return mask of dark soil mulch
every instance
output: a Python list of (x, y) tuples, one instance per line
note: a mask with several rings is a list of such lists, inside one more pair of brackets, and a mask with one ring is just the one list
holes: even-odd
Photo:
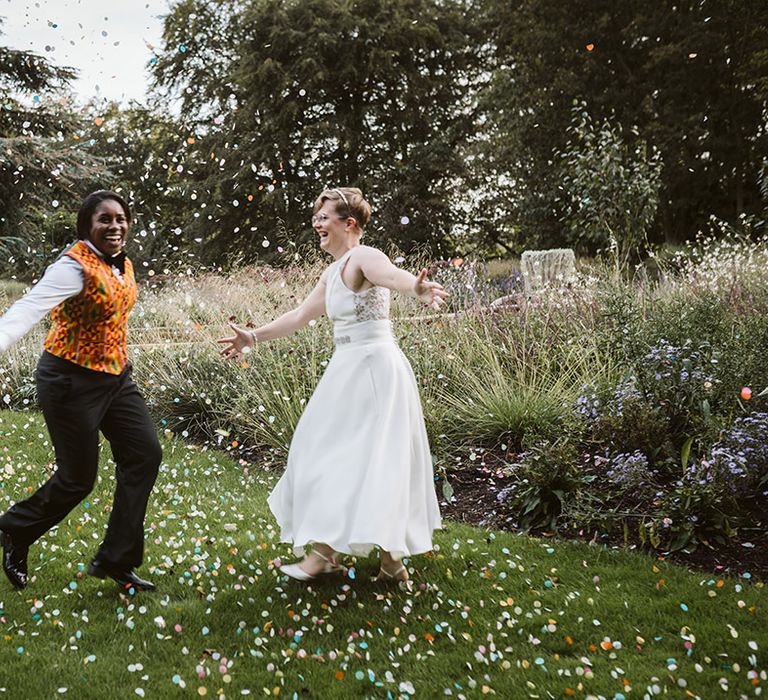
[[(487, 452), (483, 460), (472, 463), (465, 462), (448, 476), (454, 491), (454, 499), (450, 504), (441, 499), (441, 512), (445, 517), (478, 526), (496, 529), (515, 530), (514, 522), (502, 509), (497, 499), (499, 491), (512, 484), (512, 479), (504, 474), (500, 462)], [(671, 561), (695, 570), (705, 571), (714, 575), (728, 575), (763, 581), (768, 580), (768, 532), (748, 532), (743, 530), (726, 544), (714, 550), (701, 545), (691, 554), (680, 552), (656, 552), (659, 559)], [(624, 547), (623, 537), (611, 538), (608, 533), (589, 531), (558, 533), (565, 539), (582, 539), (589, 542), (599, 542), (599, 546)]]

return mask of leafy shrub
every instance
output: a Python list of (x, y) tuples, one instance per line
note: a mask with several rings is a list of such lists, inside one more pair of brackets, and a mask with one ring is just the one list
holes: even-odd
[(515, 473), (516, 483), (500, 491), (496, 499), (505, 507), (516, 514), (518, 526), (525, 531), (536, 529), (551, 531), (556, 529), (558, 518), (562, 511), (566, 501), (583, 483), (577, 449), (567, 438), (554, 441), (541, 441), (521, 455), (521, 460), (516, 466)]
[(676, 465), (683, 446), (693, 435), (703, 438), (711, 428), (712, 416), (708, 398), (716, 381), (713, 373), (716, 362), (709, 347), (704, 346), (697, 351), (685, 346), (675, 346), (664, 339), (641, 356), (632, 360), (628, 374), (612, 388), (585, 386), (576, 403), (576, 413), (590, 426), (592, 442), (605, 446), (609, 453), (641, 451), (653, 465)]

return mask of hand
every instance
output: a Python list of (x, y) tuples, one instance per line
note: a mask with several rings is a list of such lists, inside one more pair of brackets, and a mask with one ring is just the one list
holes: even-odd
[(427, 280), (427, 269), (423, 268), (417, 277), (413, 289), (418, 300), (425, 305), (425, 307), (437, 310), (445, 303), (444, 299), (449, 296), (441, 284)]
[(218, 339), (216, 342), (223, 344), (229, 344), (220, 353), (226, 360), (240, 360), (245, 353), (248, 353), (255, 343), (254, 335), (248, 330), (241, 328), (230, 322), (230, 327), (234, 330), (235, 335), (230, 337)]

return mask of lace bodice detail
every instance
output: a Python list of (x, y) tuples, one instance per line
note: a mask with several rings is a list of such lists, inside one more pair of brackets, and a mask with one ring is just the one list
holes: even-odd
[(385, 320), (389, 318), (390, 296), (389, 289), (382, 287), (373, 287), (361, 293), (354, 293), (354, 306), (356, 321)]
[(354, 292), (345, 285), (340, 274), (349, 255), (348, 253), (333, 264), (327, 284), (326, 297), (326, 309), (328, 317), (336, 324), (345, 325), (373, 321), (385, 321), (389, 320), (390, 302), (390, 289), (383, 287), (375, 286), (361, 292)]

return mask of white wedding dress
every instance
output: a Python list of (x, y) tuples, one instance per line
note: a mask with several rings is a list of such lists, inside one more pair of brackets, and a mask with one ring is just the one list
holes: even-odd
[(434, 488), (432, 462), (417, 386), (411, 367), (395, 341), (389, 319), (389, 290), (378, 286), (357, 294), (346, 288), (340, 274), (352, 250), (330, 265), (326, 288), (326, 313), (334, 324), (334, 353), (294, 432), (286, 469), (267, 501), (279, 524), (282, 542), (292, 542), (295, 555), (304, 555), (306, 546), (316, 542), (327, 544), (337, 551), (365, 557), (375, 545), (391, 553), (395, 559), (432, 550), (432, 532), (442, 524)]

